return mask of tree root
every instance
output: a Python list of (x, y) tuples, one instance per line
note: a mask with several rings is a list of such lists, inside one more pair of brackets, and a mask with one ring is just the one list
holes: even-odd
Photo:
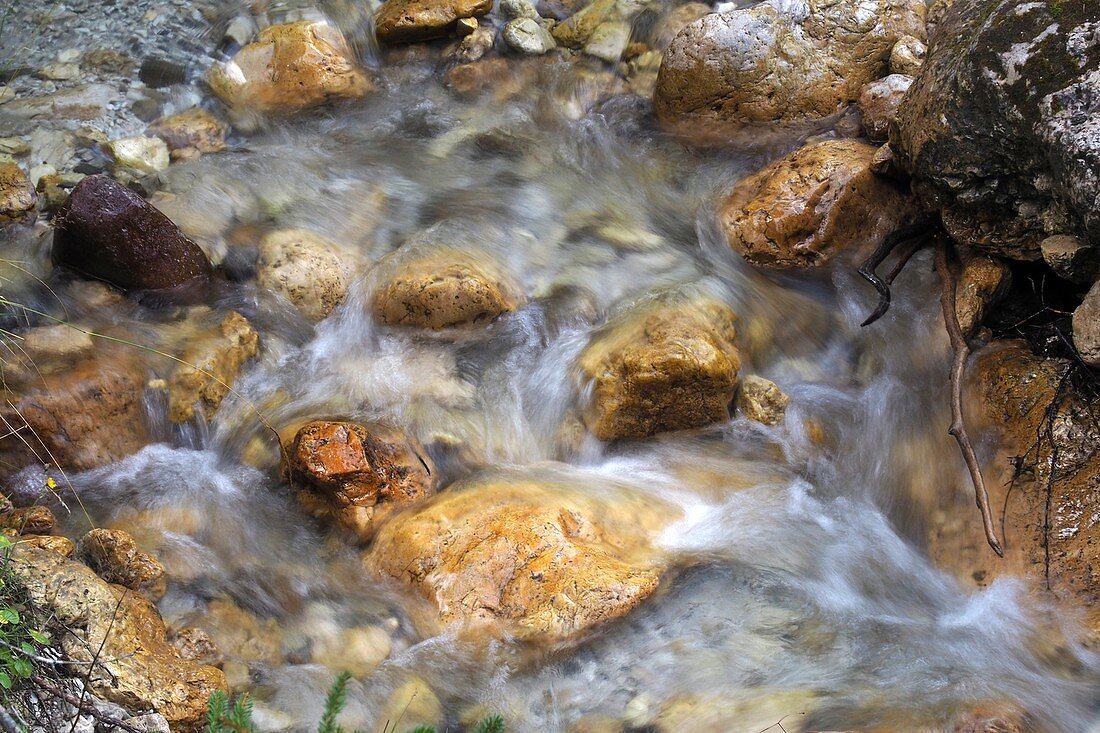
[[(929, 229), (935, 225), (932, 217), (924, 217), (912, 224), (892, 232), (857, 269), (857, 273), (873, 285), (880, 295), (879, 302), (874, 311), (861, 323), (861, 327), (865, 327), (879, 320), (889, 309), (891, 302), (890, 286), (912, 256), (920, 248)], [(902, 246), (902, 253), (897, 262), (885, 279), (878, 275), (877, 269), (889, 256), (893, 251)]]
[(981, 514), (986, 538), (989, 545), (1000, 558), (1004, 556), (1003, 549), (997, 536), (990, 508), (988, 494), (977, 458), (964, 424), (961, 395), (961, 387), (970, 349), (957, 317), (956, 302), (957, 275), (950, 260), (952, 246), (946, 234), (941, 233), (937, 240), (935, 252), (935, 267), (940, 276), (942, 285), (941, 302), (945, 322), (954, 355), (950, 378), (952, 422), (948, 432), (955, 438), (970, 474), (974, 489), (976, 502)]

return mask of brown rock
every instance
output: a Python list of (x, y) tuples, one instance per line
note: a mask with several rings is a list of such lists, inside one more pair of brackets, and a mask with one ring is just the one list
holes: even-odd
[(37, 195), (33, 184), (18, 164), (11, 162), (0, 162), (0, 223), (11, 221), (20, 221), (30, 217), (34, 211), (37, 201)]
[(158, 290), (177, 287), (209, 279), (213, 269), (204, 252), (158, 210), (135, 193), (108, 176), (94, 175), (83, 178), (57, 213), (54, 222), (53, 261), (96, 279), (104, 280), (125, 290)]
[(483, 16), (492, 9), (493, 0), (386, 0), (375, 15), (375, 29), (378, 40), (384, 43), (407, 43), (445, 37), (453, 31), (458, 19)]
[(597, 625), (624, 616), (657, 588), (661, 569), (659, 559), (646, 541), (676, 513), (635, 497), (614, 497), (602, 494), (598, 500), (584, 489), (537, 481), (490, 480), (480, 483), (452, 487), (418, 509), (395, 516), (381, 529), (364, 561), (374, 572), (409, 584), (435, 605), (443, 622), (556, 646), (573, 643)]
[(215, 642), (206, 631), (197, 627), (190, 626), (179, 629), (172, 637), (171, 641), (184, 659), (206, 664), (214, 664), (222, 661), (220, 652)]
[(86, 679), (94, 693), (131, 710), (153, 710), (163, 715), (176, 731), (195, 733), (201, 730), (209, 696), (215, 690), (227, 691), (225, 676), (220, 670), (183, 659), (167, 640), (165, 625), (155, 607), (146, 598), (125, 588), (110, 585), (84, 565), (47, 550), (18, 545), (12, 550), (13, 567), (22, 577), (33, 602), (50, 612), (68, 633), (59, 635), (62, 652), (76, 663), (89, 663), (95, 657), (98, 663)]
[(299, 309), (306, 318), (316, 322), (324, 319), (344, 300), (351, 278), (350, 269), (341, 257), (340, 246), (331, 240), (307, 230), (289, 229), (268, 233), (260, 244), (257, 265), (257, 282), (260, 287), (280, 293)]
[(889, 128), (896, 115), (902, 99), (913, 81), (911, 77), (898, 74), (892, 74), (884, 78), (870, 83), (863, 87), (859, 100), (862, 128), (865, 135), (872, 140), (886, 140), (889, 135)]
[(523, 301), (518, 289), (488, 265), (477, 262), (459, 252), (449, 253), (439, 252), (409, 260), (389, 279), (378, 286), (372, 302), (375, 315), (382, 323), (393, 326), (410, 326), (435, 330), (487, 323), (508, 312), (515, 310)]
[(274, 666), (282, 664), (282, 630), (274, 619), (261, 619), (228, 600), (216, 599), (209, 601), (206, 610), (197, 618), (202, 628), (226, 658), (240, 662), (257, 662)]
[(22, 508), (15, 508), (0, 514), (0, 529), (9, 529), (21, 534), (50, 535), (56, 526), (56, 519), (53, 513), (47, 506), (31, 506)]
[(289, 114), (319, 106), (334, 100), (360, 98), (372, 89), (372, 82), (358, 66), (344, 38), (335, 26), (328, 22), (302, 21), (269, 26), (259, 33), (259, 37), (239, 50), (231, 60), (213, 65), (208, 75), (210, 86), (217, 96), (232, 108), (252, 110), (265, 114)]
[(221, 323), (217, 331), (201, 338), (184, 352), (182, 359), (185, 363), (179, 365), (169, 380), (169, 415), (174, 422), (184, 422), (192, 418), (197, 404), (208, 419), (214, 414), (239, 374), (243, 364), (257, 354), (259, 340), (257, 332), (243, 316), (231, 311)]
[(91, 358), (80, 361), (70, 369), (45, 376), (20, 392), (6, 394), (0, 414), (12, 427), (27, 426), (21, 433), (22, 438), (10, 435), (0, 439), (0, 474), (6, 475), (25, 466), (51, 463), (66, 471), (77, 472), (114, 462), (140, 449), (149, 441), (144, 421), (143, 372), (130, 357), (114, 358), (110, 352), (102, 351)]
[(588, 428), (601, 440), (644, 437), (660, 432), (693, 428), (727, 420), (737, 383), (740, 360), (735, 343), (735, 315), (725, 304), (707, 300), (645, 305), (625, 314), (592, 341), (578, 359), (583, 378), (592, 382), (592, 396), (583, 413)]
[(777, 425), (783, 421), (785, 411), (791, 400), (774, 382), (755, 375), (748, 375), (741, 380), (737, 395), (737, 407), (739, 412), (749, 419), (767, 425)]
[(978, 253), (966, 257), (959, 275), (956, 290), (956, 314), (963, 333), (969, 337), (981, 324), (990, 309), (1006, 295), (1011, 285), (1011, 274), (1007, 265), (999, 259)]
[(74, 543), (66, 537), (58, 535), (21, 535), (18, 539), (20, 543), (27, 546), (41, 549), (53, 552), (65, 557), (72, 557), (75, 553), (76, 547)]
[(1094, 283), (1100, 275), (1100, 249), (1090, 246), (1079, 238), (1071, 235), (1056, 235), (1045, 238), (1040, 244), (1043, 259), (1055, 274), (1064, 279), (1077, 283)]
[(645, 7), (644, 0), (594, 0), (580, 10), (553, 27), (552, 34), (557, 43), (566, 47), (582, 49), (586, 53), (611, 63), (618, 62), (630, 39), (632, 21)]
[(922, 67), (927, 51), (927, 46), (923, 41), (913, 36), (903, 36), (892, 48), (890, 58), (890, 74), (900, 74), (912, 77), (916, 76)]
[[(521, 59), (498, 57), (491, 57), (456, 65), (446, 72), (444, 80), (449, 89), (457, 95), (463, 97), (473, 97), (488, 91), (492, 92), (490, 98), (495, 102), (503, 102), (516, 96), (526, 89), (537, 76), (535, 67)], [(477, 34), (467, 37), (474, 38)]]
[(162, 597), (166, 591), (165, 568), (155, 557), (139, 550), (132, 536), (122, 530), (96, 528), (84, 535), (77, 547), (79, 557), (102, 578), (109, 583), (120, 585), (143, 594), (155, 601)]
[(912, 0), (875, 0), (866, 3), (853, 0), (809, 0), (795, 5), (769, 0), (749, 8), (707, 15), (685, 27), (666, 50), (660, 71), (654, 99), (658, 117), (667, 127), (692, 120), (741, 123), (820, 120), (838, 112), (857, 99), (863, 86), (886, 73), (891, 48), (904, 35), (923, 36), (923, 3)]
[(675, 6), (662, 16), (654, 29), (651, 46), (658, 52), (664, 52), (683, 28), (693, 22), (712, 12), (712, 6), (706, 3), (692, 1)]
[(433, 494), (436, 488), (435, 469), (418, 442), (396, 430), (378, 425), (367, 426), (348, 422), (313, 422), (300, 429), (285, 452), (283, 472), (296, 487), (299, 501), (312, 515), (334, 521), (354, 533), (360, 541), (367, 542), (383, 521), (395, 511)]
[(720, 211), (730, 246), (753, 264), (764, 267), (801, 269), (822, 266), (845, 248), (857, 253), (876, 246), (890, 233), (904, 224), (915, 214), (914, 205), (898, 186), (870, 171), (869, 166), (877, 150), (873, 146), (850, 140), (828, 140), (803, 147), (737, 184)]
[(1100, 367), (1100, 283), (1096, 283), (1090, 289), (1081, 303), (1074, 311), (1072, 318), (1073, 340), (1081, 359), (1091, 366)]
[(196, 151), (200, 153), (213, 153), (225, 150), (228, 125), (203, 108), (196, 107), (189, 110), (154, 121), (146, 131), (147, 135), (159, 137), (166, 143), (173, 157), (179, 157), (187, 151)]

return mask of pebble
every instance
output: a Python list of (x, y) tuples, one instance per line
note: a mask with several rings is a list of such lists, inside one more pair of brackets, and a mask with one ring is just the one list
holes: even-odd
[(166, 143), (161, 138), (140, 136), (133, 136), (109, 141), (105, 147), (114, 160), (117, 168), (122, 168), (145, 173), (158, 172), (167, 168), (170, 162), (169, 150)]
[(44, 79), (56, 81), (65, 81), (79, 78), (80, 74), (80, 68), (78, 64), (70, 62), (68, 63), (55, 62), (44, 66), (38, 72), (39, 76)]
[(543, 28), (534, 20), (530, 18), (519, 18), (510, 21), (504, 26), (502, 37), (509, 47), (518, 52), (529, 55), (542, 55), (555, 48), (556, 44), (550, 33)]
[(502, 13), (509, 19), (516, 19), (527, 18), (536, 20), (540, 17), (534, 5), (527, 0), (500, 0), (499, 7)]

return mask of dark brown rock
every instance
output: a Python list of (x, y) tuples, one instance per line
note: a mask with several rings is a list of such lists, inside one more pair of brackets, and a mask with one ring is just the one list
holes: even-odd
[(296, 487), (298, 501), (314, 516), (331, 520), (353, 532), (360, 541), (369, 541), (380, 523), (395, 510), (435, 493), (436, 485), (435, 470), (417, 441), (392, 428), (378, 425), (369, 426), (348, 422), (312, 422), (300, 429), (285, 453), (283, 471)]
[(108, 176), (97, 175), (84, 178), (73, 190), (68, 200), (59, 208), (55, 222), (53, 257), (55, 264), (68, 267), (90, 277), (108, 282), (128, 291), (169, 289), (207, 279), (212, 275), (212, 266), (201, 248), (185, 236), (171, 220), (135, 193)]
[(82, 538), (78, 546), (79, 557), (104, 580), (140, 592), (154, 600), (161, 598), (166, 590), (165, 568), (154, 556), (140, 550), (132, 536), (123, 530), (98, 528), (90, 531)]

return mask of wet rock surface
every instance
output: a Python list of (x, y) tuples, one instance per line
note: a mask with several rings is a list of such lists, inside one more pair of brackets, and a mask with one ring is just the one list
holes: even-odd
[(807, 268), (821, 266), (845, 249), (853, 253), (868, 252), (893, 231), (908, 223), (917, 209), (899, 186), (873, 173), (869, 168), (876, 150), (873, 146), (853, 140), (828, 140), (805, 146), (738, 183), (721, 208), (720, 215), (730, 246), (752, 264), (774, 268)]
[(674, 126), (680, 121), (736, 123), (806, 122), (831, 116), (857, 100), (864, 85), (885, 74), (893, 45), (905, 35), (923, 36), (923, 4), (904, 0), (876, 0), (868, 3), (849, 0), (801, 0), (789, 3), (769, 0), (752, 7), (707, 15), (682, 29), (664, 55), (654, 97), (657, 113), (665, 125)]
[(341, 32), (328, 22), (301, 21), (266, 27), (254, 41), (241, 48), (229, 61), (212, 66), (207, 78), (216, 95), (228, 105), (239, 110), (251, 110), (265, 114), (290, 114), (322, 105), (329, 101), (361, 97), (372, 89), (372, 82), (358, 66)]
[(212, 274), (211, 264), (202, 250), (184, 235), (171, 221), (138, 195), (107, 176), (95, 175), (82, 180), (58, 211), (54, 221), (53, 261), (90, 277), (103, 280), (126, 290), (165, 290), (208, 280)]
[(388, 516), (435, 493), (437, 482), (435, 467), (416, 440), (391, 427), (344, 422), (312, 422), (298, 430), (286, 451), (282, 471), (296, 488), (298, 501), (310, 514), (333, 522), (349, 531), (360, 541), (368, 542)]
[(123, 530), (98, 528), (86, 533), (77, 546), (77, 552), (80, 558), (104, 580), (111, 584), (120, 585), (143, 594), (156, 602), (166, 591), (165, 569), (155, 557), (139, 549), (133, 537)]
[(1092, 242), (1100, 241), (1100, 219), (1095, 204), (1100, 192), (1100, 183), (1092, 173), (1100, 163), (1100, 134), (1086, 110), (1093, 108), (1100, 65), (1100, 49), (1093, 39), (1100, 10), (1093, 2), (1020, 3), (1009, 0), (957, 0), (944, 8), (931, 39), (927, 60), (901, 108), (890, 141), (927, 200), (941, 208), (945, 227), (958, 242), (1004, 256), (1030, 260), (1040, 257), (1040, 242), (1050, 234), (1070, 234)]
[(290, 229), (270, 233), (260, 242), (257, 266), (257, 282), (262, 288), (282, 294), (310, 321), (320, 321), (345, 299), (352, 272), (346, 261), (352, 258), (345, 253), (341, 258), (341, 246), (325, 237), (306, 230)]
[(378, 40), (384, 43), (404, 43), (442, 38), (451, 33), (459, 19), (483, 16), (492, 9), (492, 0), (386, 0), (375, 15), (375, 30)]
[(213, 153), (225, 150), (228, 126), (208, 111), (202, 108), (197, 107), (186, 111), (156, 120), (146, 130), (147, 135), (158, 137), (166, 143), (173, 158), (188, 157), (196, 153)]
[(176, 423), (188, 421), (195, 415), (196, 409), (209, 420), (224, 398), (228, 395), (244, 364), (258, 353), (259, 335), (247, 319), (235, 312), (230, 312), (213, 332), (200, 337), (185, 350), (178, 365), (168, 381), (170, 418)]
[(596, 509), (583, 495), (532, 482), (486, 482), (464, 487), (452, 487), (418, 510), (396, 516), (381, 529), (364, 561), (372, 571), (412, 586), (437, 608), (441, 621), (492, 634), (509, 633), (529, 642), (554, 646), (571, 643), (597, 625), (624, 616), (657, 588), (661, 568), (640, 529), (659, 525), (666, 519), (654, 507), (626, 499), (611, 512)]
[(638, 307), (637, 311), (626, 314), (593, 340), (577, 361), (584, 379), (592, 383), (592, 393), (583, 415), (588, 428), (601, 440), (644, 437), (655, 433), (700, 427), (727, 419), (737, 382), (740, 359), (736, 345), (735, 314), (721, 302), (687, 302)]
[(11, 162), (0, 162), (0, 224), (7, 222), (23, 220), (31, 216), (37, 201), (37, 196), (34, 186), (20, 166)]

